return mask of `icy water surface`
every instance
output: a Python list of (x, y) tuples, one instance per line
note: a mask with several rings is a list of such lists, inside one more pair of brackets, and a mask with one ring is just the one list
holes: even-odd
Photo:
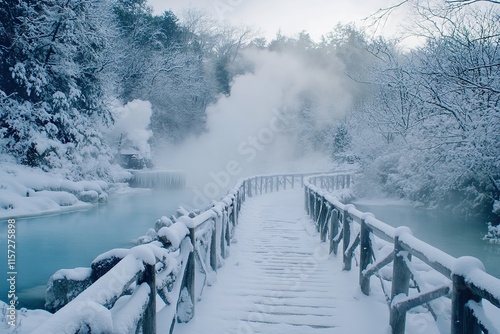
[(468, 220), (461, 216), (442, 211), (421, 209), (415, 209), (408, 205), (384, 204), (366, 204), (362, 202), (360, 203), (354, 203), (359, 210), (367, 212), (371, 212), (380, 220), (392, 226), (407, 226), (411, 228), (413, 235), (431, 245), (442, 250), (455, 257), (466, 256), (474, 256), (481, 260), (485, 266), (486, 271), (493, 276), (500, 278), (500, 245), (491, 244), (481, 239), (487, 232), (486, 224), (472, 220)]
[[(153, 227), (156, 220), (163, 215), (168, 216), (175, 212), (178, 206), (184, 203), (191, 206), (191, 195), (188, 190), (156, 191), (149, 191), (145, 190), (134, 194), (111, 197), (108, 204), (94, 207), (86, 210), (33, 218), (17, 219), (16, 240), (17, 294), (19, 298), (19, 307), (36, 308), (43, 308), (46, 284), (51, 275), (61, 268), (89, 267), (92, 260), (100, 254), (115, 248), (129, 248), (135, 245), (136, 239), (146, 233), (148, 229)], [(0, 287), (0, 300), (7, 302), (7, 286), (6, 282), (7, 262), (6, 257), (2, 255), (2, 283)], [(7, 240), (6, 225), (3, 221), (0, 225), (0, 240)], [(5, 242), (2, 242), (2, 253), (6, 252)]]

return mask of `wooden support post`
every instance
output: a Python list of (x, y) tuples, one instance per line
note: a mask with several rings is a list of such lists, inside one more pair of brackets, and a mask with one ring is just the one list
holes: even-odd
[(283, 176), (284, 190), (288, 189), (287, 188), (287, 175), (285, 175)]
[[(214, 220), (213, 223), (214, 224), (212, 232), (210, 250), (210, 264), (213, 271), (216, 272), (218, 268), (218, 259), (217, 248), (218, 250), (217, 243), (217, 233), (218, 233), (217, 229), (217, 225), (218, 225), (216, 220)], [(215, 218), (219, 220), (219, 217)]]
[[(481, 298), (473, 293), (467, 286), (463, 274), (453, 272), (451, 277), (452, 281), (452, 298), (451, 296), (452, 306), (451, 334), (479, 334), (481, 331), (477, 319), (473, 316), (472, 311), (465, 305), (470, 301), (480, 302)], [(483, 264), (477, 259), (469, 257), (462, 257), (457, 260), (456, 267), (459, 268), (463, 267), (472, 270), (479, 269), (483, 270), (484, 268)], [(474, 266), (470, 267), (472, 263)]]
[(221, 214), (221, 218), (220, 216), (221, 222), (220, 240), (221, 254), (224, 259), (225, 258), (227, 257), (226, 244), (226, 232), (227, 226), (225, 220), (226, 213), (225, 209)]
[(343, 270), (350, 271), (352, 266), (352, 258), (348, 256), (347, 252), (349, 245), (351, 237), (350, 221), (348, 219), (348, 214), (349, 216), (348, 210), (344, 210), (343, 213), (343, 218), (342, 222), (343, 226)]
[(309, 199), (309, 190), (306, 186), (304, 189), (305, 202), (305, 206), (306, 212), (310, 217)]
[(326, 242), (328, 235), (329, 230), (330, 232), (331, 223), (330, 225), (331, 218), (333, 215), (334, 214), (333, 209), (332, 207), (327, 207), (327, 211), (326, 212), (324, 221), (323, 226), (323, 231), (322, 242)]
[(239, 221), (240, 204), (241, 203), (240, 200), (238, 193), (237, 193), (235, 197), (235, 226), (237, 226)]
[(319, 216), (320, 216), (323, 205), (323, 203), (320, 196), (318, 196), (316, 200), (316, 208), (315, 213), (314, 220), (316, 224), (317, 230), (319, 233)]
[(291, 185), (292, 189), (296, 188), (294, 186), (295, 181), (295, 177), (293, 174), (291, 177)]
[(243, 183), (241, 192), (242, 198), (243, 203), (246, 199), (246, 191), (247, 181), (246, 179)]
[(360, 245), (360, 261), (359, 282), (361, 290), (365, 295), (369, 295), (370, 291), (370, 276), (367, 276), (363, 273), (370, 263), (373, 255), (373, 252), (370, 239), (370, 229), (367, 225), (364, 219), (361, 220)]
[(316, 199), (317, 194), (313, 192), (312, 192), (311, 205), (312, 213), (311, 217), (314, 222), (316, 214), (317, 206), (317, 197)]
[(310, 209), (310, 215), (313, 220), (314, 218), (314, 214), (316, 206), (316, 202), (315, 195), (311, 190), (310, 192), (310, 205), (309, 203)]
[(391, 296), (390, 319), (390, 324), (393, 334), (404, 334), (406, 321), (406, 311), (393, 306), (392, 302), (396, 296), (403, 294), (408, 295), (409, 289), (409, 284), (411, 276), (411, 272), (407, 266), (405, 258), (406, 256), (408, 260), (411, 260), (411, 255), (404, 251), (399, 241), (399, 235), (403, 228), (409, 230), (407, 227), (400, 227), (396, 229), (394, 243), (394, 251), (393, 274)]
[(248, 197), (252, 197), (252, 181), (253, 179), (251, 178), (249, 179), (248, 180)]
[(195, 284), (196, 280), (195, 273), (196, 266), (195, 265), (195, 253), (196, 245), (195, 228), (189, 228), (190, 239), (193, 249), (188, 258), (186, 278), (187, 279), (186, 283), (186, 287), (190, 295), (192, 304), (193, 305), (192, 312), (192, 316), (195, 317), (195, 305), (196, 301), (195, 288)]
[(337, 254), (337, 250), (338, 244), (336, 244), (334, 240), (335, 236), (337, 236), (339, 228), (339, 222), (338, 224), (339, 217), (339, 213), (338, 209), (334, 208), (336, 209), (332, 209), (332, 213), (330, 217), (330, 227), (329, 232), (330, 230), (329, 238), (329, 242), (330, 246), (329, 251), (330, 255), (332, 252), (336, 255)]
[[(231, 238), (230, 221), (230, 217), (228, 212), (228, 218), (225, 224), (226, 225), (225, 234), (225, 238), (226, 250), (229, 246), (230, 247)], [(227, 255), (226, 256), (227, 258)]]
[(232, 213), (231, 220), (233, 231), (237, 224), (237, 204), (235, 199), (234, 198), (230, 207), (232, 208)]
[(145, 264), (145, 269), (138, 281), (138, 284), (146, 283), (150, 289), (148, 303), (144, 312), (142, 322), (142, 333), (147, 334), (156, 334), (156, 265)]

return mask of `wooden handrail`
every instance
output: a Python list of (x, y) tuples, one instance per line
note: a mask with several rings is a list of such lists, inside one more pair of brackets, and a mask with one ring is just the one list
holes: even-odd
[[(351, 184), (350, 178), (336, 174), (329, 175), (316, 175), (305, 180), (305, 199), (306, 211), (317, 224), (321, 240), (325, 241), (328, 232), (330, 245), (330, 252), (335, 254), (340, 241), (343, 240), (343, 270), (350, 270), (353, 252), (359, 245), (360, 251), (359, 274), (359, 282), (361, 290), (367, 296), (370, 292), (370, 277), (378, 272), (384, 266), (393, 263), (392, 288), (390, 299), (390, 323), (393, 333), (405, 333), (406, 312), (412, 308), (426, 303), (431, 311), (433, 310), (428, 303), (437, 298), (451, 294), (452, 305), (451, 334), (487, 333), (493, 330), (487, 328), (488, 320), (481, 318), (485, 315), (480, 302), (483, 298), (500, 309), (500, 279), (486, 273), (482, 264), (478, 259), (470, 257), (456, 258), (412, 236), (409, 228), (405, 227), (394, 228), (376, 219), (372, 214), (359, 211), (352, 205), (345, 205), (332, 195), (330, 191), (340, 189)], [(414, 279), (411, 262), (412, 256), (419, 259), (450, 280), (450, 286), (441, 286), (431, 290), (408, 296), (410, 279)], [(372, 241), (372, 235), (393, 244), (394, 251), (380, 260), (374, 259), (374, 251)], [(325, 212), (320, 208), (325, 208)]]
[[(104, 333), (117, 332), (112, 329), (117, 327), (122, 330), (118, 332), (126, 332), (130, 330), (139, 331), (141, 326), (142, 333), (155, 333), (156, 329), (155, 324), (147, 322), (148, 318), (155, 313), (155, 304), (151, 296), (156, 296), (154, 266), (161, 252), (148, 245), (141, 245), (131, 249), (129, 253), (109, 271), (74, 299), (58, 311), (32, 333), (76, 333), (84, 328), (93, 333)], [(140, 313), (130, 319), (130, 315), (135, 314), (130, 311), (124, 319), (126, 322), (114, 327), (113, 318), (109, 309), (133, 282), (137, 282), (137, 286), (131, 298), (140, 309)], [(116, 319), (120, 319), (119, 312)], [(147, 320), (141, 322), (141, 318)]]

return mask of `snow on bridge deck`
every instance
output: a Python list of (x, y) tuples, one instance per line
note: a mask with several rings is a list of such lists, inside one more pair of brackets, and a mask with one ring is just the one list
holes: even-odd
[(230, 256), (218, 273), (218, 281), (204, 291), (201, 301), (197, 304), (194, 318), (189, 323), (176, 325), (174, 334), (207, 333), (236, 334), (267, 333), (387, 333), (389, 312), (381, 291), (373, 288), (371, 297), (364, 296), (359, 290), (357, 270), (346, 272), (341, 270), (341, 257), (328, 256), (327, 243), (320, 243), (314, 226), (304, 210), (303, 189), (266, 194), (247, 199), (242, 209)]

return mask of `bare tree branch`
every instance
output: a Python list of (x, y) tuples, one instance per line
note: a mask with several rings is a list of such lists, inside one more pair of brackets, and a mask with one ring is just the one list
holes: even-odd
[(500, 4), (500, 1), (498, 0), (446, 0), (446, 3), (453, 4), (458, 4), (461, 6), (469, 5), (470, 4), (480, 2), (487, 2), (495, 4)]

